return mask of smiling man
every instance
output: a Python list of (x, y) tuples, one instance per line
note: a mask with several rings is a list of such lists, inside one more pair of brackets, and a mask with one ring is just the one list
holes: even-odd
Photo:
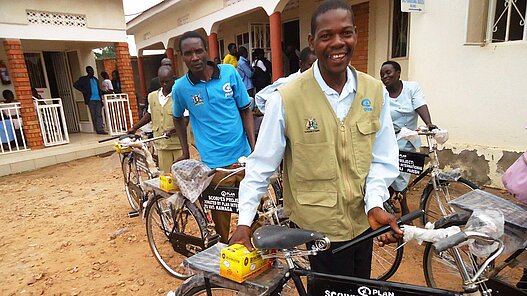
[[(176, 81), (172, 90), (174, 124), (181, 144), (183, 155), (181, 159), (189, 159), (189, 149), (187, 140), (186, 125), (182, 115), (186, 108), (190, 114), (190, 121), (195, 138), (196, 145), (202, 161), (211, 168), (217, 168), (222, 167), (229, 168), (236, 163), (241, 156), (248, 156), (254, 147), (255, 142), (253, 117), (250, 108), (250, 100), (244, 84), (236, 69), (232, 65), (226, 64), (217, 65), (208, 60), (208, 55), (205, 41), (202, 36), (190, 30), (182, 35), (179, 42), (179, 46), (184, 61), (189, 70), (187, 74)], [(214, 221), (222, 242), (227, 242), (228, 238), (230, 222), (230, 213), (212, 211)], [(238, 175), (222, 182), (221, 186), (237, 186), (243, 175)], [(217, 184), (225, 175), (219, 171), (214, 177), (211, 184)]]
[[(249, 227), (260, 200), (266, 190), (269, 178), (284, 158), (284, 206), (292, 221), (302, 228), (324, 232), (331, 240), (332, 249), (339, 247), (362, 233), (370, 226), (375, 229), (388, 223), (398, 235), (402, 233), (395, 223), (395, 217), (383, 210), (383, 202), (389, 198), (387, 188), (398, 174), (398, 151), (389, 111), (383, 99), (383, 87), (381, 82), (349, 66), (357, 40), (357, 33), (351, 8), (345, 1), (331, 0), (322, 3), (315, 11), (311, 20), (311, 33), (308, 39), (310, 47), (314, 49), (317, 59), (311, 68), (273, 94), (266, 103), (266, 111), (255, 150), (248, 159), (245, 178), (240, 185), (240, 213), (238, 226), (230, 243), (240, 242), (251, 248)], [(335, 255), (328, 250), (310, 258), (311, 267), (314, 271), (369, 278), (371, 266), (372, 240)], [(394, 238), (389, 234), (380, 238), (383, 243), (393, 242)]]

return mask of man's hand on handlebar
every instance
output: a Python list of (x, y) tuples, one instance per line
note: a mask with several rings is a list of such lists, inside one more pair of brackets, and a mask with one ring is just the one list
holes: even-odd
[(236, 243), (243, 244), (249, 251), (253, 251), (254, 249), (251, 242), (251, 238), (252, 232), (250, 227), (245, 225), (238, 225), (235, 232), (234, 233), (229, 241), (229, 245), (235, 244)]
[(390, 233), (386, 233), (379, 236), (379, 245), (382, 246), (386, 244), (397, 242), (397, 238), (398, 239), (404, 234), (397, 224), (397, 218), (393, 215), (385, 211), (379, 207), (375, 207), (368, 211), (368, 221), (372, 229), (375, 230), (379, 228), (384, 225), (390, 225), (395, 234)]

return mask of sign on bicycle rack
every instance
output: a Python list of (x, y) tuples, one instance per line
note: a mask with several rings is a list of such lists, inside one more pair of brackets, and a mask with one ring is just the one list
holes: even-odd
[(224, 211), (222, 212), (238, 213), (238, 188), (232, 187), (223, 187), (219, 186), (218, 188), (214, 189), (215, 186), (209, 186), (203, 191), (202, 196), (204, 203), (204, 207), (211, 210)]
[(399, 171), (416, 175), (420, 175), (424, 168), (425, 159), (426, 155), (424, 154), (405, 151), (399, 151)]

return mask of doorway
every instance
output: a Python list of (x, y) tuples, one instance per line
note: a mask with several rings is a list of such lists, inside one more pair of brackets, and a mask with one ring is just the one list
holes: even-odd
[(65, 52), (43, 52), (45, 68), (48, 79), (48, 81), (51, 98), (61, 98), (64, 111), (64, 115), (66, 120), (67, 129), (69, 133), (75, 133), (80, 132), (79, 123), (79, 116), (74, 99), (72, 85), (73, 84), (70, 73)]
[(284, 75), (288, 75), (297, 72), (299, 69), (300, 40), (300, 33), (299, 20), (294, 20), (292, 21), (284, 22), (282, 27), (283, 39), (283, 49), (288, 60), (288, 64), (284, 63)]

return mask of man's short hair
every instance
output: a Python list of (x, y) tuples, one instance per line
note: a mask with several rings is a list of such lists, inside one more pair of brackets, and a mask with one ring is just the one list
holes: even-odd
[(300, 52), (299, 59), (301, 61), (306, 61), (311, 55), (316, 56), (315, 52), (310, 47), (306, 47)]
[(228, 49), (229, 51), (234, 48), (236, 48), (236, 44), (234, 43), (229, 43), (228, 45)]
[(350, 5), (346, 2), (342, 0), (327, 0), (320, 4), (314, 12), (311, 19), (311, 35), (314, 35), (316, 30), (317, 24), (317, 18), (321, 15), (331, 10), (341, 9), (346, 10), (348, 10), (351, 14), (353, 24), (354, 22), (354, 16), (353, 11)]
[(194, 38), (198, 38), (200, 39), (205, 50), (207, 50), (207, 44), (203, 36), (202, 36), (198, 33), (194, 31), (187, 31), (180, 37), (179, 42), (179, 48), (181, 52), (181, 46), (183, 41), (187, 39)]
[(160, 63), (161, 66), (172, 66), (172, 61), (168, 58), (163, 58)]
[(385, 61), (381, 66), (382, 69), (382, 66), (387, 65), (391, 65), (393, 66), (395, 70), (400, 72), (401, 71), (401, 67), (399, 63), (395, 61), (387, 60), (389, 61)]

